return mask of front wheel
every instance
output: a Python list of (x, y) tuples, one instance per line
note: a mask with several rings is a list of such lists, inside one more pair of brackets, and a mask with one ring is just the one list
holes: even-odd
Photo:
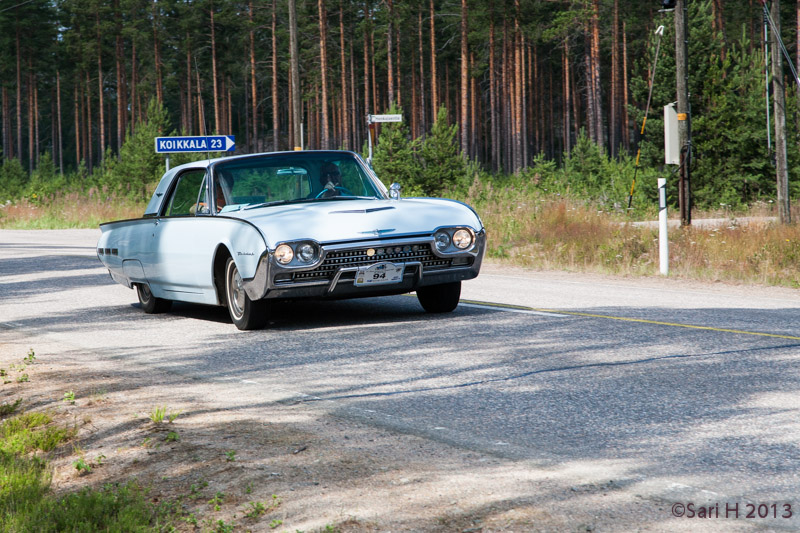
[(421, 287), (416, 291), (419, 302), (426, 311), (430, 313), (444, 313), (453, 311), (457, 306), (459, 302), (461, 289), (461, 281), (450, 283)]
[(232, 320), (238, 329), (245, 330), (260, 329), (266, 324), (268, 307), (266, 300), (251, 300), (244, 289), (243, 282), (233, 259), (228, 257), (225, 270), (225, 279), (226, 301), (227, 307)]
[(169, 311), (172, 305), (172, 301), (155, 297), (147, 284), (136, 284), (136, 291), (141, 306), (145, 313), (152, 314), (161, 313)]

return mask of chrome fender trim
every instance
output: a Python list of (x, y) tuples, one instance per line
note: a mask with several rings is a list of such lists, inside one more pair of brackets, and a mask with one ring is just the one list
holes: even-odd
[(243, 280), (243, 285), (246, 293), (251, 300), (261, 300), (266, 294), (268, 289), (269, 273), (269, 266), (270, 256), (269, 252), (265, 252), (260, 257), (255, 276), (252, 278)]

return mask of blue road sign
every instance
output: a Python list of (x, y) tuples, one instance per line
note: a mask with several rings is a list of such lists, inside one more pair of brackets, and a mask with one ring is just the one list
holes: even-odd
[(159, 137), (155, 138), (155, 153), (202, 152), (232, 151), (235, 150), (235, 136), (229, 135), (222, 136), (204, 136), (182, 137)]

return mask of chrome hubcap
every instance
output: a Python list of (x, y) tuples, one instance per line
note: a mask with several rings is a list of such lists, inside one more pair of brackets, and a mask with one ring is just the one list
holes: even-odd
[(145, 303), (149, 301), (152, 295), (150, 291), (149, 286), (142, 284), (143, 285), (139, 285), (139, 292), (142, 302)]
[(242, 279), (235, 265), (231, 265), (229, 276), (229, 299), (231, 310), (236, 317), (238, 318), (242, 316), (244, 312), (245, 300), (245, 292), (243, 286)]

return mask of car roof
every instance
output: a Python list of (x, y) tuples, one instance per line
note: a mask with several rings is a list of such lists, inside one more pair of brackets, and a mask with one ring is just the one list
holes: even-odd
[(177, 172), (187, 168), (206, 168), (214, 165), (220, 162), (238, 160), (250, 158), (256, 158), (277, 155), (294, 155), (306, 153), (309, 154), (320, 154), (324, 153), (337, 154), (350, 154), (359, 157), (355, 152), (344, 150), (304, 150), (300, 151), (288, 151), (266, 152), (219, 157), (191, 162), (174, 167), (170, 170)]

